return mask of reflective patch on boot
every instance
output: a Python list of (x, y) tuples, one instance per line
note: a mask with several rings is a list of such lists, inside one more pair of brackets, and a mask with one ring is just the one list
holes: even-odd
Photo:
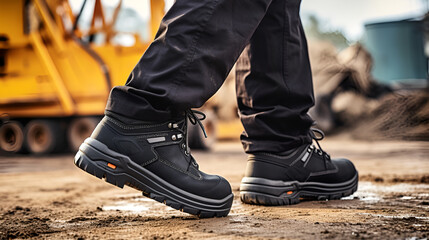
[(306, 162), (309, 158), (313, 150), (311, 147), (309, 147), (306, 149), (306, 153), (304, 155), (301, 159), (301, 161)]
[(147, 141), (150, 143), (156, 143), (165, 141), (167, 139), (164, 137), (156, 137), (152, 138), (148, 138)]
[(307, 161), (310, 154), (308, 153), (310, 152), (306, 152), (302, 158), (301, 157), (301, 161), (306, 162)]

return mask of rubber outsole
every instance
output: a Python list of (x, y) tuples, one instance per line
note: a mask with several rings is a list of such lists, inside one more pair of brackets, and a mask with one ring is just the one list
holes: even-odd
[(351, 195), (358, 189), (358, 173), (350, 180), (342, 183), (336, 183), (332, 184), (312, 182), (301, 183), (296, 181), (287, 182), (270, 180), (261, 178), (243, 178), (240, 188), (240, 197), (241, 201), (248, 204), (272, 206), (286, 205), (299, 204), (301, 198), (312, 200), (334, 200)]
[(97, 140), (88, 138), (81, 146), (74, 160), (75, 165), (88, 173), (113, 185), (122, 188), (126, 185), (143, 192), (143, 195), (173, 208), (177, 210), (197, 216), (201, 218), (224, 217), (228, 215), (233, 201), (233, 193), (223, 199), (209, 199), (186, 192), (162, 180), (152, 173), (131, 161), (127, 156), (114, 152)]

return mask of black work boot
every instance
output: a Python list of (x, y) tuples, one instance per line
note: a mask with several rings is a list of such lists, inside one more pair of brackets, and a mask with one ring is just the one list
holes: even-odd
[[(287, 156), (280, 156), (264, 153), (249, 155), (245, 176), (242, 180), (240, 188), (240, 197), (243, 203), (266, 205), (282, 205), (295, 204), (300, 202), (300, 198), (315, 199), (319, 200), (326, 199), (338, 199), (350, 195), (356, 191), (358, 186), (358, 174), (352, 162), (346, 159), (331, 159), (329, 155), (322, 150), (318, 142), (324, 137), (323, 132), (317, 129), (312, 129), (310, 134), (316, 141), (318, 148), (311, 144), (307, 144), (290, 151)], [(317, 132), (321, 135), (317, 138), (313, 131)]]
[(181, 211), (202, 217), (227, 216), (232, 205), (233, 195), (229, 183), (223, 178), (219, 176), (206, 174), (200, 171), (197, 163), (190, 153), (187, 143), (187, 118), (194, 124), (199, 124), (203, 129), (200, 119), (196, 117), (195, 113), (205, 115), (199, 112), (188, 110), (180, 120), (161, 123), (150, 123), (129, 119), (107, 111), (106, 115), (98, 125), (91, 136), (84, 141), (75, 157), (75, 164), (85, 171), (99, 178), (103, 178), (108, 182), (121, 188), (127, 185), (142, 191), (143, 195)]

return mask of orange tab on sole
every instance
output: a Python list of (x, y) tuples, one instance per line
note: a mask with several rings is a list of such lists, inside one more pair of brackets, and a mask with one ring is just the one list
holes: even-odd
[(107, 162), (107, 166), (113, 169), (116, 169), (116, 166), (114, 164), (108, 163)]

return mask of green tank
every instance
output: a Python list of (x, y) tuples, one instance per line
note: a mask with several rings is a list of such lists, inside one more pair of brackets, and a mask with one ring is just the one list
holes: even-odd
[(428, 60), (424, 52), (424, 38), (422, 21), (411, 19), (406, 20), (365, 24), (365, 32), (363, 44), (371, 53), (374, 60), (373, 75), (379, 81), (386, 84), (393, 85), (400, 83), (410, 85), (426, 86), (428, 75)]

